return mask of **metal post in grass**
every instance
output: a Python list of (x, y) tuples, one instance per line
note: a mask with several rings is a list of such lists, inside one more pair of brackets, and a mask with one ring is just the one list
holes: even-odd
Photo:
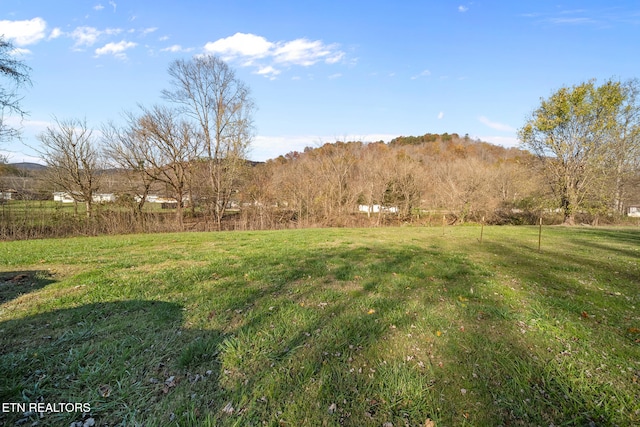
[(541, 216), (539, 219), (539, 231), (538, 248), (538, 252), (541, 252), (541, 241), (542, 227), (542, 223), (543, 221)]
[(481, 222), (481, 226), (480, 241), (479, 239), (480, 244), (482, 244), (483, 238), (483, 231), (485, 219), (485, 218), (483, 215)]

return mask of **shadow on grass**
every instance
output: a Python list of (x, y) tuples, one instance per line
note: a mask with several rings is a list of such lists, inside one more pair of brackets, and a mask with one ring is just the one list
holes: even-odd
[[(90, 405), (90, 414), (81, 411), (39, 413), (22, 412), (17, 406), (15, 410), (0, 413), (0, 425), (66, 425), (92, 417), (100, 425), (139, 425), (147, 423), (141, 420), (155, 420), (161, 425), (180, 421), (182, 415), (164, 409), (182, 383), (208, 382), (215, 390), (218, 381), (220, 365), (216, 358), (217, 351), (205, 356), (206, 348), (193, 343), (208, 342), (207, 347), (216, 347), (223, 338), (215, 331), (193, 331), (182, 328), (183, 308), (179, 304), (155, 301), (134, 300), (127, 301), (88, 304), (76, 308), (62, 309), (16, 320), (11, 320), (0, 323), (0, 401), (4, 403), (42, 403), (46, 404), (67, 403), (82, 403)], [(207, 356), (208, 367), (205, 372), (191, 373), (188, 368), (192, 362)]]
[(54, 282), (50, 277), (50, 273), (45, 270), (30, 270), (28, 271), (14, 271), (0, 272), (0, 304), (8, 302), (24, 294), (36, 291)]
[(592, 238), (599, 239), (604, 239), (608, 241), (634, 245), (640, 245), (640, 227), (636, 228), (628, 228), (610, 229), (606, 228), (580, 229), (578, 233), (579, 236), (588, 236), (591, 240)]
[[(466, 255), (424, 249), (418, 246), (381, 246), (316, 248), (283, 255), (244, 257), (232, 266), (220, 267), (214, 274), (234, 276), (233, 280), (215, 288), (208, 303), (227, 326), (219, 348), (222, 371), (216, 405), (198, 407), (208, 416), (191, 420), (191, 425), (286, 425), (290, 424), (313, 425), (424, 425), (428, 419), (448, 425), (549, 425), (564, 422), (570, 425), (612, 425), (633, 416), (634, 395), (607, 383), (609, 377), (598, 378), (597, 370), (603, 361), (597, 356), (581, 364), (572, 364), (572, 357), (586, 349), (604, 350), (602, 341), (594, 340), (583, 330), (580, 336), (571, 329), (583, 329), (580, 304), (597, 296), (595, 291), (576, 289), (567, 271), (580, 268), (580, 258), (548, 252), (543, 260), (531, 258), (515, 241), (502, 245), (487, 244), (485, 248), (524, 284), (543, 283), (535, 289), (523, 290), (523, 296), (506, 299), (489, 282), (492, 276), (485, 266), (472, 263)], [(555, 325), (554, 312), (573, 319), (569, 331)], [(616, 355), (605, 363), (610, 370), (625, 357)], [(591, 370), (592, 380), (586, 379), (582, 368)], [(212, 274), (207, 266), (196, 277)]]
[[(640, 421), (640, 389), (635, 385), (640, 373), (634, 365), (639, 353), (637, 342), (627, 332), (636, 313), (638, 276), (636, 271), (627, 271), (619, 259), (613, 264), (613, 254), (628, 256), (631, 250), (592, 242), (593, 236), (628, 245), (636, 243), (638, 234), (612, 231), (601, 234), (599, 229), (585, 233), (586, 239), (570, 239), (571, 245), (546, 248), (539, 254), (529, 246), (516, 241), (484, 244), (483, 249), (496, 256), (502, 271), (515, 279), (511, 289), (516, 294), (509, 308), (514, 314), (512, 327), (502, 329), (507, 335), (498, 337), (492, 334), (480, 337), (483, 348), (514, 355), (500, 360), (502, 367), (489, 360), (481, 364), (485, 369), (493, 365), (495, 369), (484, 372), (492, 377), (488, 388), (507, 420), (529, 423), (555, 423), (562, 421), (569, 425), (632, 425)], [(625, 372), (638, 372), (630, 377)]]
[[(434, 285), (427, 282), (427, 273), (416, 268), (416, 258), (428, 257), (434, 266), (451, 262), (447, 259), (435, 261), (439, 254), (414, 247), (403, 249), (365, 247), (361, 248), (337, 248), (305, 251), (294, 256), (274, 257), (270, 260), (248, 257), (244, 259), (241, 268), (248, 272), (261, 265), (268, 273), (262, 278), (270, 285), (234, 307), (246, 310), (231, 335), (223, 344), (223, 363), (229, 370), (225, 383), (235, 407), (241, 407), (239, 418), (214, 418), (212, 425), (243, 424), (294, 425), (379, 425), (385, 422), (404, 422), (414, 426), (437, 413), (436, 405), (431, 404), (435, 377), (424, 364), (422, 369), (405, 363), (387, 343), (395, 333), (401, 334), (411, 329), (411, 322), (417, 322), (417, 314), (412, 311), (412, 301), (417, 298), (433, 299), (430, 294), (420, 295), (406, 289)], [(467, 269), (451, 264), (451, 279), (467, 276)]]
[[(617, 229), (581, 228), (573, 231), (571, 239), (572, 243), (579, 247), (591, 249), (602, 254), (603, 258), (609, 257), (624, 256), (637, 260), (640, 256), (640, 228), (636, 229), (627, 228)], [(637, 274), (635, 279), (640, 280), (640, 274)]]

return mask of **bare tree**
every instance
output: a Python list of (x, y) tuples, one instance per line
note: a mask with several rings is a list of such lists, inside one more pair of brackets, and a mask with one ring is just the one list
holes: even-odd
[(354, 190), (354, 176), (362, 143), (352, 142), (342, 142), (338, 141), (334, 143), (328, 143), (306, 155), (312, 164), (309, 173), (313, 178), (311, 184), (319, 188), (322, 196), (316, 201), (320, 202), (319, 210), (321, 211), (324, 222), (328, 224), (333, 224), (355, 210), (359, 193)]
[(390, 206), (394, 206), (398, 208), (398, 218), (410, 219), (413, 213), (415, 207), (419, 207), (423, 185), (420, 181), (421, 174), (420, 167), (418, 162), (401, 151), (387, 160), (387, 165), (393, 172), (387, 185), (384, 200), (386, 205)]
[(245, 205), (242, 210), (243, 216), (254, 221), (249, 227), (255, 228), (264, 229), (275, 225), (273, 219), (274, 206), (277, 202), (276, 196), (278, 192), (273, 184), (274, 162), (269, 162), (265, 164), (260, 164), (250, 169), (241, 195)]
[[(110, 126), (105, 134), (107, 139), (106, 152), (115, 163), (134, 172), (138, 179), (144, 192), (140, 199), (144, 199), (153, 183), (161, 183), (168, 189), (177, 202), (176, 218), (181, 228), (183, 223), (183, 213), (184, 201), (188, 199), (193, 163), (201, 153), (197, 135), (190, 123), (179, 118), (176, 111), (166, 107), (156, 106), (149, 109), (141, 107), (143, 113), (139, 116), (128, 114), (128, 124), (123, 130)], [(141, 211), (144, 201), (140, 200), (138, 207)]]
[(20, 105), (21, 97), (18, 96), (18, 89), (31, 84), (29, 76), (30, 68), (13, 56), (14, 50), (13, 44), (0, 35), (0, 76), (8, 79), (9, 85), (2, 84), (0, 87), (0, 141), (11, 139), (19, 135), (18, 130), (8, 125), (5, 119), (5, 113), (10, 113), (17, 114), (22, 117), (26, 114)]
[(181, 111), (197, 123), (202, 134), (207, 160), (210, 195), (210, 207), (218, 228), (221, 229), (221, 222), (242, 170), (245, 165), (245, 156), (252, 137), (254, 104), (248, 87), (236, 77), (234, 71), (220, 58), (208, 55), (194, 58), (188, 61), (176, 60), (169, 67), (172, 90), (163, 90), (163, 96), (180, 107)]
[(131, 113), (126, 113), (127, 124), (121, 128), (112, 122), (105, 124), (102, 130), (105, 157), (111, 166), (122, 169), (128, 182), (128, 187), (124, 191), (135, 196), (131, 200), (131, 204), (135, 203), (133, 211), (136, 218), (140, 221), (144, 221), (143, 208), (154, 185), (157, 181), (155, 174), (147, 168), (146, 153), (144, 144), (140, 143), (137, 131), (137, 117)]
[(92, 217), (93, 213), (92, 207), (94, 194), (99, 189), (100, 181), (100, 171), (102, 164), (101, 154), (91, 131), (87, 126), (86, 121), (74, 120), (61, 120), (55, 119), (56, 127), (48, 127), (38, 138), (42, 144), (40, 152), (48, 167), (48, 180), (56, 187), (68, 193), (76, 203), (85, 203), (87, 217)]
[(382, 217), (384, 212), (383, 205), (385, 201), (385, 196), (390, 182), (395, 171), (392, 170), (392, 166), (388, 164), (390, 150), (386, 144), (382, 143), (374, 143), (365, 146), (359, 163), (357, 179), (361, 202), (368, 206), (367, 215), (369, 218), (374, 210), (374, 205), (378, 205), (377, 225), (381, 225)]

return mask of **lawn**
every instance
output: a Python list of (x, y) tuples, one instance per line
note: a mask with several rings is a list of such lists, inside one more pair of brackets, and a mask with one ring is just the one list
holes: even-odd
[[(143, 425), (396, 426), (587, 426), (640, 425), (640, 228), (544, 228), (539, 252), (537, 227), (485, 227), (481, 243), (479, 226), (439, 228), (326, 229), (252, 232), (163, 234), (0, 242), (0, 402), (0, 424), (9, 425)], [(11, 404), (56, 404), (65, 403), (90, 405), (90, 411), (31, 413)]]

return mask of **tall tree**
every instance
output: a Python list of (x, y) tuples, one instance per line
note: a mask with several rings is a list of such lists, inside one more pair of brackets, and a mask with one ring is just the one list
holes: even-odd
[(193, 58), (189, 61), (177, 60), (172, 63), (169, 68), (172, 90), (163, 90), (163, 96), (168, 100), (178, 105), (181, 111), (197, 123), (203, 137), (208, 169), (208, 178), (210, 190), (210, 207), (218, 228), (221, 229), (221, 222), (243, 168), (246, 164), (245, 157), (252, 137), (254, 104), (248, 87), (235, 76), (235, 72), (221, 59), (215, 56), (208, 55)]
[(620, 83), (611, 80), (598, 87), (591, 81), (570, 87), (564, 87), (556, 92), (548, 99), (542, 99), (540, 107), (534, 111), (523, 127), (517, 132), (524, 148), (534, 153), (543, 165), (545, 174), (559, 200), (564, 216), (564, 223), (570, 225), (575, 224), (575, 215), (580, 209), (588, 192), (602, 178), (602, 168), (611, 132), (616, 126), (616, 113), (624, 98)]
[[(0, 35), (0, 75), (3, 79), (0, 88), (0, 141), (8, 140), (19, 135), (18, 130), (8, 124), (4, 114), (16, 114), (22, 117), (26, 114), (20, 105), (21, 98), (18, 94), (18, 89), (31, 84), (29, 74), (30, 68), (21, 61), (14, 57), (15, 50), (13, 44)], [(4, 82), (8, 79), (8, 84)]]
[(85, 121), (75, 120), (61, 120), (55, 119), (56, 126), (49, 126), (38, 138), (42, 144), (40, 152), (48, 167), (48, 179), (55, 187), (70, 194), (76, 203), (80, 202), (85, 204), (87, 217), (93, 217), (93, 197), (100, 184), (100, 172), (102, 165), (101, 153), (93, 136)]

